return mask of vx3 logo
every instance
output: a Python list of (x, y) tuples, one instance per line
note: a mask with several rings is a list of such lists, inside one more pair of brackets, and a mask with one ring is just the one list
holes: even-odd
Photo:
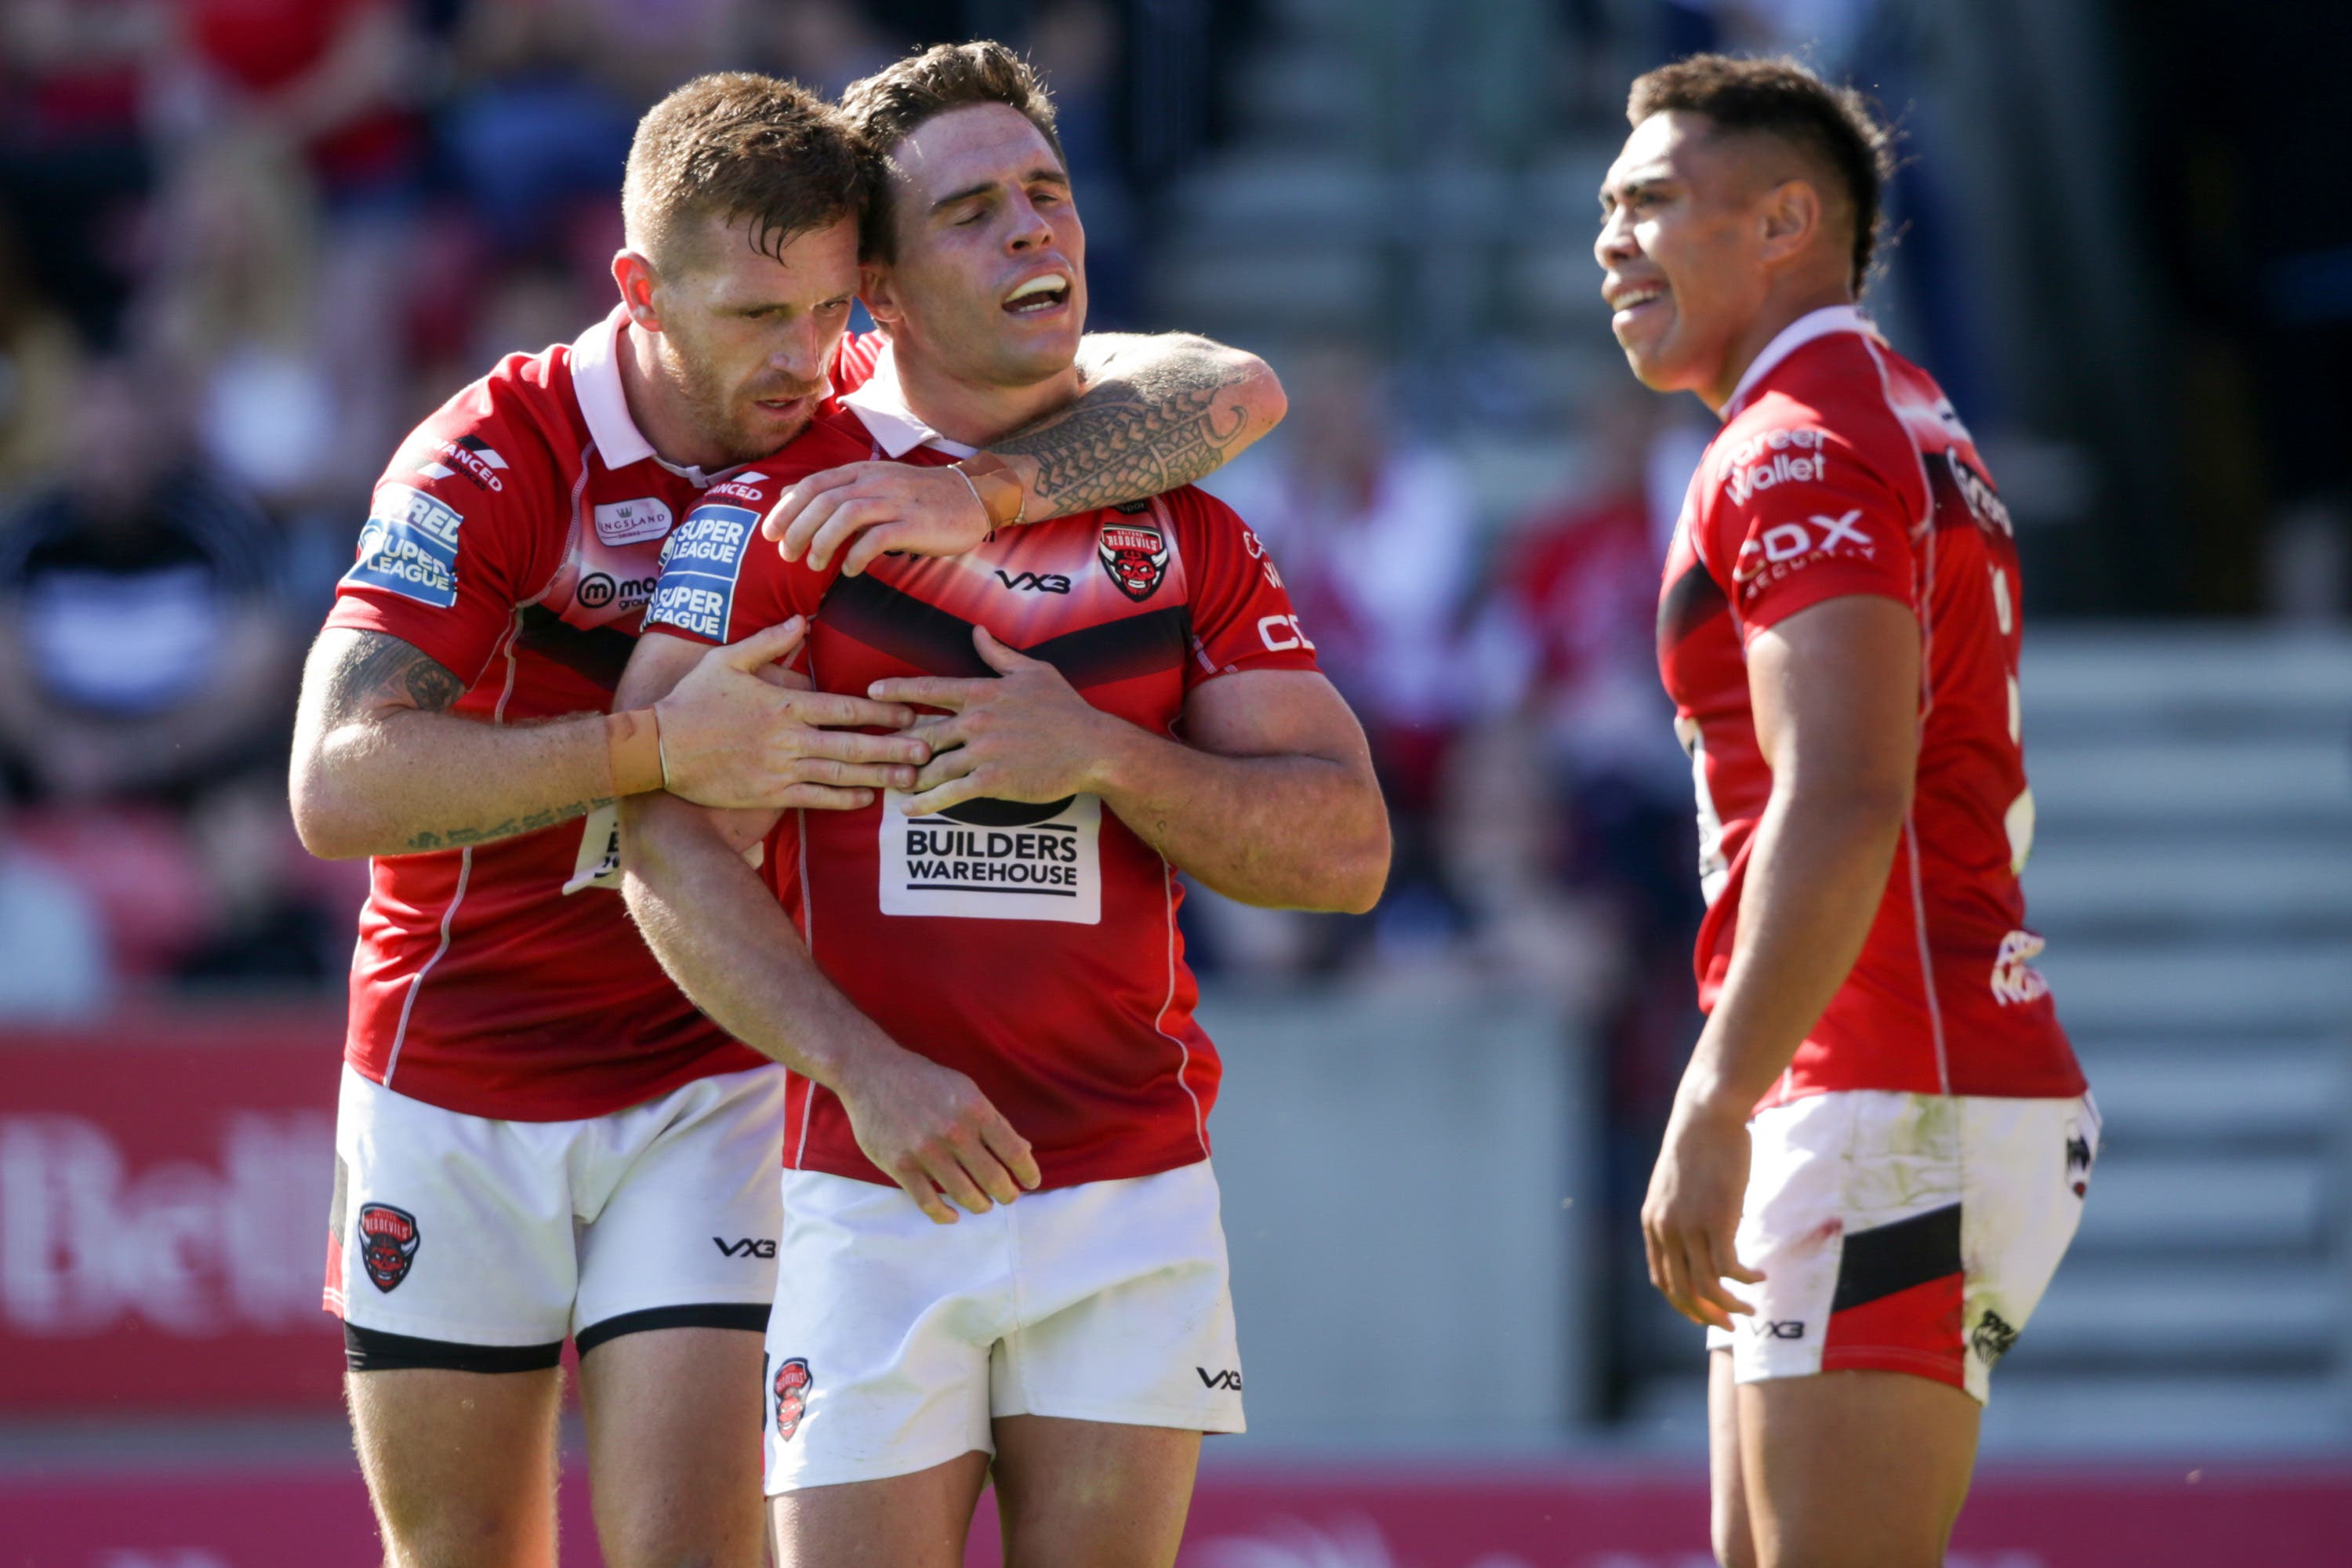
[(1776, 1340), (1800, 1341), (1804, 1338), (1805, 1323), (1799, 1320), (1771, 1321), (1759, 1318), (1750, 1320), (1754, 1329), (1760, 1336)]
[(1039, 592), (1056, 595), (1067, 595), (1071, 590), (1071, 581), (1068, 576), (1057, 574), (1041, 574), (1031, 572), (1024, 572), (1016, 575), (999, 569), (993, 574), (1006, 588), (1017, 592)]
[(772, 1239), (759, 1239), (745, 1237), (730, 1242), (718, 1237), (712, 1237), (713, 1245), (725, 1256), (772, 1259), (776, 1257), (777, 1243)]
[(1237, 1369), (1223, 1370), (1213, 1374), (1208, 1369), (1196, 1366), (1196, 1372), (1205, 1387), (1212, 1390), (1224, 1390), (1238, 1393), (1243, 1389), (1243, 1375)]

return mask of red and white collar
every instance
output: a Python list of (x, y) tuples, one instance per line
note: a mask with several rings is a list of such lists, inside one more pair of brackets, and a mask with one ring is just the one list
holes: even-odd
[(636, 425), (627, 405), (618, 362), (618, 334), (627, 322), (626, 306), (616, 305), (607, 317), (590, 328), (571, 346), (570, 365), (574, 395), (600, 457), (608, 469), (614, 471), (647, 458), (698, 488), (707, 488), (743, 465), (711, 473), (694, 466), (676, 464), (663, 458)]
[(1823, 336), (1844, 331), (1858, 332), (1880, 342), (1884, 341), (1871, 319), (1854, 304), (1842, 304), (1815, 310), (1795, 320), (1775, 335), (1747, 368), (1719, 415), (1726, 423), (1736, 416), (1764, 379), (1796, 350)]

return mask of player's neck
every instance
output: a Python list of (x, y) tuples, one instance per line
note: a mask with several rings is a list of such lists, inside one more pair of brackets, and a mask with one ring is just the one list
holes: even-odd
[(660, 459), (675, 467), (715, 471), (731, 466), (728, 452), (700, 435), (687, 399), (662, 361), (654, 336), (625, 321), (617, 336), (615, 358), (625, 403), (631, 418)]
[(1738, 336), (1725, 360), (1722, 373), (1715, 384), (1697, 391), (1710, 410), (1721, 416), (1748, 369), (1780, 333), (1801, 318), (1822, 309), (1855, 303), (1852, 289), (1843, 284), (1822, 284), (1775, 291)]
[(918, 351), (909, 354), (903, 341), (893, 348), (902, 395), (910, 413), (948, 440), (981, 448), (1076, 400), (1084, 388), (1076, 363), (1041, 381), (1021, 385), (984, 384), (960, 379)]

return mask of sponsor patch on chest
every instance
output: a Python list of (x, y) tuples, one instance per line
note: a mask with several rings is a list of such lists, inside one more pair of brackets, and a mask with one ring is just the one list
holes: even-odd
[(879, 816), (879, 906), (885, 915), (1099, 923), (1101, 916), (1099, 844), (1101, 805), (1097, 795), (1079, 795), (1040, 805), (986, 799), (969, 801), (935, 815), (910, 817), (905, 812), (906, 794), (887, 791)]

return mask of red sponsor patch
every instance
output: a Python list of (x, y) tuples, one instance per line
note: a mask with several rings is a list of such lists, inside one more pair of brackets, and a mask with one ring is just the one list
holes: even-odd
[(1141, 602), (1155, 593), (1163, 580), (1171, 551), (1164, 535), (1158, 528), (1134, 524), (1105, 524), (1100, 531), (1098, 552), (1102, 563), (1115, 584), (1131, 600)]
[(806, 1359), (795, 1357), (784, 1361), (777, 1371), (773, 1382), (778, 1432), (781, 1439), (788, 1442), (793, 1437), (806, 1412), (807, 1397), (814, 1381)]
[(415, 1217), (405, 1211), (388, 1205), (373, 1203), (362, 1205), (358, 1214), (358, 1231), (364, 1271), (381, 1291), (389, 1293), (405, 1279), (420, 1243), (420, 1230)]

